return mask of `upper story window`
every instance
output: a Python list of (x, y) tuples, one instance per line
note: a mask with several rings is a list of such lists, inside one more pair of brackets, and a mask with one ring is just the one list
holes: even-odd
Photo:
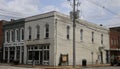
[(94, 43), (94, 32), (92, 32), (92, 43)]
[(32, 28), (29, 26), (28, 30), (29, 28), (29, 40), (31, 40), (31, 36)]
[(37, 32), (36, 36), (38, 37), (35, 38), (40, 39), (40, 26), (38, 24), (36, 27)]
[(10, 40), (10, 34), (8, 30), (6, 33), (6, 40), (9, 44)]
[(16, 31), (16, 40), (19, 41), (20, 39), (20, 33), (18, 29)]
[(21, 32), (22, 36), (21, 37), (23, 41), (24, 39), (24, 29), (22, 29)]
[(15, 40), (15, 33), (12, 29), (11, 34), (11, 41), (14, 42)]
[(111, 43), (112, 47), (114, 44), (114, 40), (115, 39), (111, 38)]
[(103, 44), (103, 34), (101, 34), (101, 44)]
[(80, 40), (83, 41), (83, 29), (81, 29), (80, 32)]
[(45, 27), (45, 37), (48, 38), (49, 38), (49, 24), (46, 24)]
[(70, 26), (67, 26), (67, 39), (70, 39)]

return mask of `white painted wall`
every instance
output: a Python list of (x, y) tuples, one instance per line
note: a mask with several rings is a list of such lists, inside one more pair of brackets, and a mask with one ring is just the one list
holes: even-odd
[[(100, 46), (104, 46), (105, 48), (105, 49), (109, 50), (109, 36), (108, 32), (109, 30), (107, 29), (93, 24), (89, 25), (89, 23), (85, 21), (81, 20), (80, 19), (80, 23), (76, 23), (76, 64), (79, 65), (77, 64), (82, 64), (82, 59), (86, 59), (88, 64), (91, 64), (92, 62), (92, 58), (91, 54), (92, 50), (94, 54), (93, 55), (94, 63), (95, 63), (99, 54), (100, 54), (98, 49)], [(56, 14), (59, 16), (56, 17), (58, 21), (57, 22), (57, 48), (56, 65), (60, 64), (59, 63), (60, 54), (68, 54), (69, 56), (69, 65), (72, 65), (73, 61), (73, 38), (72, 40), (73, 32), (72, 23), (69, 19), (62, 15), (60, 17), (60, 14)], [(67, 32), (66, 34), (67, 29), (66, 28), (68, 24), (70, 27), (70, 37), (69, 41), (66, 37)], [(80, 40), (80, 29), (83, 29), (83, 41)], [(103, 49), (103, 62), (106, 63), (106, 53)], [(94, 33), (94, 43), (92, 43), (91, 39), (92, 37), (92, 33), (91, 35), (92, 30)], [(103, 42), (104, 40), (103, 44), (105, 45), (101, 45), (101, 34), (103, 34), (103, 40), (104, 38)], [(86, 26), (81, 25), (81, 24), (85, 24)], [(87, 26), (90, 28), (85, 27)]]
[[(55, 65), (56, 67), (59, 63), (60, 54), (68, 54), (69, 56), (69, 65), (72, 65), (73, 61), (73, 40), (72, 38), (73, 34), (72, 21), (66, 16), (60, 13), (56, 12), (50, 12), (48, 13), (39, 15), (31, 17), (26, 18), (25, 29), (25, 44), (37, 44), (46, 43), (50, 43), (50, 65)], [(82, 59), (86, 59), (88, 64), (90, 64), (92, 63), (91, 58), (92, 60), (91, 52), (93, 51), (94, 55), (93, 53), (94, 64), (95, 63), (99, 54), (99, 50), (97, 49), (101, 46), (103, 46), (106, 48), (103, 48), (109, 50), (109, 33), (108, 35), (109, 30), (103, 27), (98, 26), (94, 24), (92, 24), (82, 20), (79, 20), (77, 24), (76, 22), (76, 61), (77, 65), (82, 63)], [(48, 23), (50, 27), (50, 38), (48, 39), (44, 39), (44, 27), (46, 23)], [(36, 25), (40, 25), (40, 40), (35, 41), (36, 37)], [(32, 40), (30, 41), (28, 41), (28, 27), (31, 26), (32, 28)], [(69, 41), (66, 37), (67, 33), (67, 29), (66, 28), (68, 24), (70, 27), (70, 38)], [(80, 29), (83, 29), (83, 41), (80, 40)], [(94, 42), (92, 45), (91, 36), (91, 32), (94, 31)], [(101, 34), (103, 34), (104, 35), (103, 40), (104, 45), (101, 45)], [(103, 49), (104, 64), (105, 63), (106, 57), (106, 53)], [(52, 16), (54, 17), (49, 17)], [(57, 22), (56, 20), (57, 18)]]
[[(25, 29), (25, 42), (26, 46), (32, 44), (44, 44), (49, 43), (50, 45), (50, 62), (49, 60), (50, 64), (50, 65), (54, 65), (54, 61), (55, 63), (54, 59), (53, 55), (54, 57), (54, 19), (53, 14), (55, 13), (46, 13), (48, 14), (44, 14), (37, 16), (39, 15), (35, 16), (26, 18)], [(48, 24), (49, 24), (49, 39), (45, 39), (45, 25)], [(37, 35), (36, 26), (39, 25), (40, 27), (40, 39), (38, 40), (36, 40), (36, 33)], [(28, 34), (29, 36), (29, 28), (28, 30), (29, 26), (33, 27), (32, 28), (32, 34), (31, 41), (28, 41), (29, 37)]]

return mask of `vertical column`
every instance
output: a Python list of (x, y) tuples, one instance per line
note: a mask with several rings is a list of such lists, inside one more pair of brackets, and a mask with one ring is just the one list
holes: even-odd
[(20, 65), (22, 62), (22, 46), (20, 46)]
[(15, 46), (14, 56), (14, 60), (16, 60), (16, 48)]
[(5, 46), (3, 49), (3, 60), (5, 60)]
[(10, 59), (9, 60), (10, 56), (10, 48), (8, 46), (8, 58), (7, 62), (9, 63)]
[(27, 60), (27, 50), (28, 52), (26, 45), (24, 45), (24, 64), (26, 64)]

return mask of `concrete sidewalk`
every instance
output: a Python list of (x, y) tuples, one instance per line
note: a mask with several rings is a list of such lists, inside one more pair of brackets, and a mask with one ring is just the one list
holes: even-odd
[(34, 66), (26, 64), (17, 64), (19, 65), (8, 64), (4, 63), (6, 64), (3, 63), (0, 63), (0, 65), (8, 65), (17, 67), (30, 68), (34, 68), (47, 69), (78, 69), (87, 68), (100, 67), (106, 67), (111, 65), (109, 64), (97, 64), (84, 66), (84, 67), (80, 65), (77, 65), (76, 68), (74, 68), (71, 66), (48, 66), (38, 65)]
[(107, 67), (111, 65), (109, 64), (96, 64), (92, 65), (88, 65), (83, 67), (84, 66), (78, 65), (77, 64), (76, 68), (71, 67), (73, 66), (49, 66), (37, 65), (33, 67), (32, 65), (13, 65), (16, 66), (20, 67), (18, 66), (23, 67), (27, 67), (28, 68), (29, 67), (36, 68), (49, 69), (79, 69), (86, 68), (99, 67)]

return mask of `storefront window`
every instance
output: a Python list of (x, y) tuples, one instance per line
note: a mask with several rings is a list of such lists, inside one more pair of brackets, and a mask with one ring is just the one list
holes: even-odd
[(29, 51), (29, 58), (27, 59), (32, 60), (32, 51)]

